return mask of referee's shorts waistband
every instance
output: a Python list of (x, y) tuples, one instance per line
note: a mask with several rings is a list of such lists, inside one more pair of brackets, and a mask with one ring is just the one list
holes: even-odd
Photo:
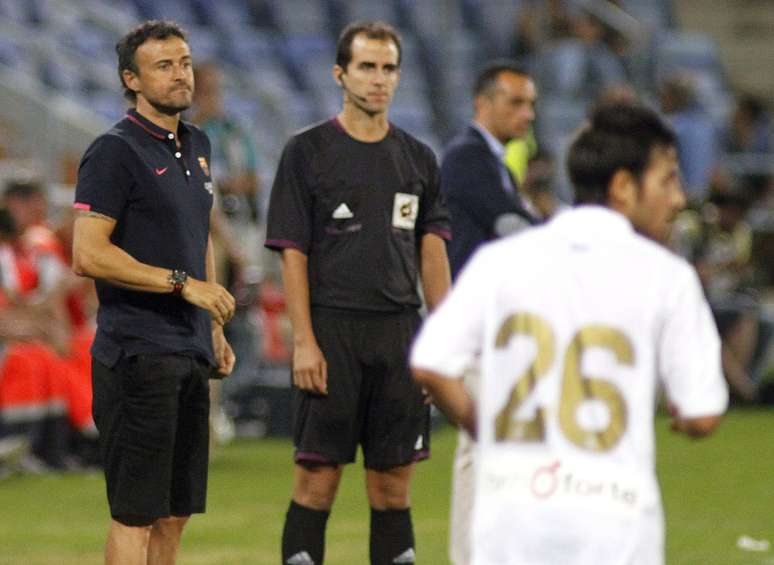
[(312, 305), (310, 310), (314, 316), (330, 318), (347, 319), (353, 319), (357, 320), (364, 319), (389, 318), (394, 318), (406, 316), (416, 316), (418, 313), (418, 309), (413, 307), (407, 307), (397, 310), (358, 310), (342, 308)]

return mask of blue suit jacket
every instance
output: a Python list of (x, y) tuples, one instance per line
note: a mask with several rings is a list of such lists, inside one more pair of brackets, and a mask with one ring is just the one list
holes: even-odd
[(498, 218), (505, 214), (516, 214), (531, 224), (538, 223), (523, 207), (515, 194), (509, 194), (503, 189), (500, 168), (497, 157), (492, 153), (485, 139), (475, 128), (469, 126), (456, 136), (445, 149), (441, 165), (441, 189), (445, 196), (451, 215), (452, 239), (448, 244), (447, 250), (453, 277), (457, 275), (465, 263), (480, 244), (496, 237), (495, 224)]

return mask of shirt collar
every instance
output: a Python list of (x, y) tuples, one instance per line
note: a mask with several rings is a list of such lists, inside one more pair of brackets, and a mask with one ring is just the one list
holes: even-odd
[(472, 121), (471, 126), (481, 134), (489, 147), (491, 152), (502, 162), (505, 158), (506, 150), (505, 146), (497, 139), (484, 127), (476, 121)]
[(585, 204), (570, 208), (557, 214), (551, 221), (567, 234), (572, 241), (581, 242), (588, 242), (598, 239), (612, 240), (634, 233), (634, 229), (630, 221), (622, 214), (606, 206)]
[(127, 112), (127, 119), (144, 130), (149, 134), (157, 139), (166, 141), (173, 140), (177, 137), (186, 136), (189, 132), (189, 127), (181, 120), (179, 121), (177, 134), (155, 124), (137, 112), (135, 108), (130, 108)]

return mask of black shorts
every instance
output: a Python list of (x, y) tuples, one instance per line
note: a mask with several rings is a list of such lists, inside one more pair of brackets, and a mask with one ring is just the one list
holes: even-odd
[(99, 434), (100, 448), (105, 471), (108, 500), (112, 517), (129, 525), (146, 525), (161, 517), (184, 516), (205, 511), (209, 441), (209, 365), (199, 359), (183, 355), (138, 355), (122, 359), (111, 369), (94, 359), (92, 363), (93, 415)]
[(296, 462), (341, 464), (354, 462), (358, 443), (362, 446), (366, 469), (384, 470), (425, 459), (429, 456), (429, 406), (425, 405), (421, 388), (414, 381), (408, 366), (408, 351), (421, 321), (417, 311), (388, 314), (366, 313), (314, 308), (312, 312), (313, 331), (327, 363), (328, 381), (328, 394), (324, 396), (293, 389), (293, 426)]

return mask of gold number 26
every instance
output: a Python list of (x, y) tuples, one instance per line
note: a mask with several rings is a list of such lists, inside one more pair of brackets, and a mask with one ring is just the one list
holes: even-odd
[[(574, 444), (581, 448), (593, 451), (606, 451), (612, 449), (620, 439), (626, 429), (627, 413), (625, 401), (621, 393), (613, 383), (598, 377), (581, 374), (581, 363), (584, 353), (593, 348), (607, 349), (614, 354), (619, 364), (630, 366), (634, 363), (633, 349), (627, 336), (619, 330), (604, 325), (589, 325), (580, 329), (572, 339), (565, 353), (559, 410), (559, 426), (563, 434)], [(495, 345), (498, 349), (505, 348), (512, 337), (519, 335), (533, 337), (537, 346), (535, 357), (524, 373), (517, 378), (505, 406), (498, 414), (495, 421), (496, 441), (542, 442), (545, 437), (544, 421), (545, 413), (539, 406), (531, 420), (517, 420), (514, 414), (534, 389), (538, 381), (545, 376), (553, 364), (555, 355), (555, 338), (551, 326), (539, 316), (528, 313), (517, 313), (506, 318), (498, 330)], [(595, 400), (604, 404), (610, 413), (607, 427), (598, 430), (584, 428), (578, 420), (578, 408), (587, 400)]]

